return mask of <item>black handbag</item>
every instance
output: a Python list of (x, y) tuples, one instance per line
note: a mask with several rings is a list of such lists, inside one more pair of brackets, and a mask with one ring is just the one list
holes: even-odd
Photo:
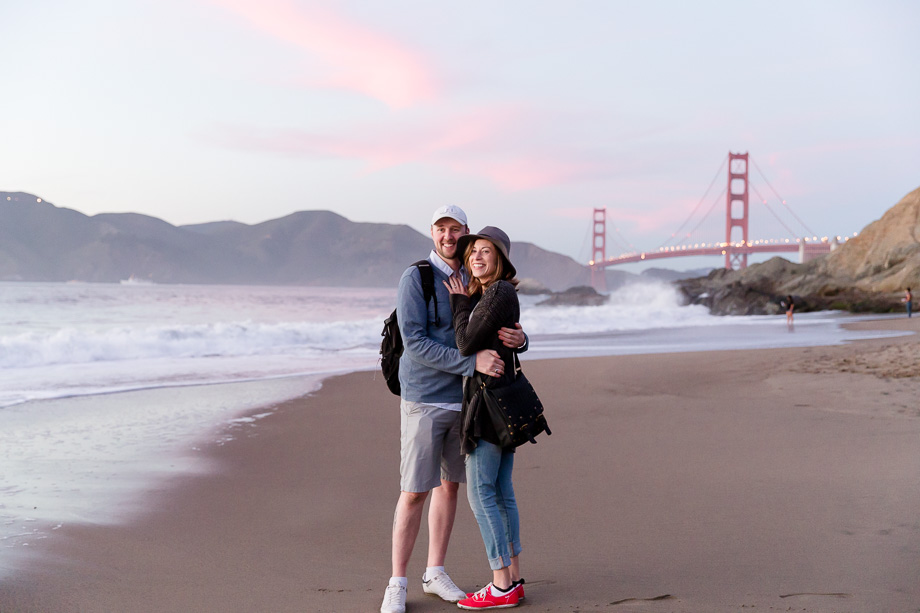
[(483, 382), (481, 386), (482, 401), (494, 427), (501, 448), (513, 448), (528, 442), (536, 444), (535, 437), (544, 431), (551, 436), (551, 431), (543, 414), (543, 405), (531, 384), (521, 370), (520, 363), (515, 353), (515, 379), (508, 384), (500, 387), (490, 388)]

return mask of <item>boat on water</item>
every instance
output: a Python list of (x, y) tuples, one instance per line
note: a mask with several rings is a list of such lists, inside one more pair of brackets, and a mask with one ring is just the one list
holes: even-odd
[(124, 279), (120, 280), (120, 284), (125, 285), (155, 285), (154, 281), (147, 279), (136, 277), (133, 273), (128, 279)]

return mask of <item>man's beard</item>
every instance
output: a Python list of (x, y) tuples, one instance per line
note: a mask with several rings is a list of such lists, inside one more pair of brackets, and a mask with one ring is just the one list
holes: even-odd
[(452, 247), (452, 254), (448, 255), (445, 251), (446, 248), (440, 244), (436, 244), (435, 247), (436, 252), (442, 259), (449, 260), (456, 260), (458, 255), (457, 251), (458, 251), (456, 244)]

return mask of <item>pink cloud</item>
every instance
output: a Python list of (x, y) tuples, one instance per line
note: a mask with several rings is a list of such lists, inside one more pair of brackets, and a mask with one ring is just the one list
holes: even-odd
[(336, 158), (358, 160), (365, 163), (367, 173), (410, 163), (424, 163), (443, 167), (456, 172), (488, 179), (505, 191), (516, 191), (545, 187), (600, 173), (599, 165), (578, 160), (578, 156), (554, 151), (556, 155), (542, 154), (537, 150), (521, 154), (515, 136), (520, 130), (519, 122), (520, 112), (512, 108), (500, 108), (468, 113), (439, 120), (422, 121), (412, 125), (389, 125), (384, 128), (372, 126), (352, 126), (348, 131), (332, 135), (319, 134), (300, 130), (269, 130), (232, 126), (216, 126), (204, 136), (207, 141), (223, 147), (271, 152), (294, 156)]
[(489, 161), (471, 159), (461, 160), (450, 163), (450, 167), (457, 171), (480, 176), (486, 176), (501, 188), (507, 191), (517, 191), (533, 189), (566, 183), (572, 180), (592, 176), (598, 169), (595, 164), (547, 157), (538, 157), (530, 155), (524, 155), (501, 160)]
[(334, 135), (313, 133), (300, 130), (273, 130), (231, 126), (216, 126), (204, 135), (205, 140), (222, 147), (276, 153), (293, 156), (358, 160), (364, 163), (366, 172), (374, 172), (409, 163), (423, 163), (446, 168), (454, 172), (488, 179), (504, 191), (519, 191), (549, 186), (604, 174), (602, 166), (596, 162), (583, 160), (581, 155), (555, 147), (548, 153), (520, 141), (520, 133), (532, 133), (519, 109), (509, 107), (479, 110), (449, 117), (394, 124), (352, 126)]
[(251, 27), (272, 37), (300, 48), (321, 59), (329, 71), (325, 77), (311, 83), (318, 86), (355, 91), (383, 102), (392, 108), (406, 108), (433, 98), (436, 92), (435, 79), (423, 56), (391, 38), (323, 10), (298, 6), (289, 0), (263, 0), (257, 3), (246, 0), (210, 0), (215, 4), (243, 18)]
[(407, 163), (424, 162), (447, 164), (452, 157), (470, 155), (488, 150), (513, 112), (506, 110), (493, 110), (466, 114), (443, 120), (420, 120), (413, 123), (394, 122), (384, 125), (353, 125), (332, 135), (289, 129), (272, 130), (235, 126), (216, 126), (204, 135), (205, 139), (220, 146), (308, 157), (328, 157), (354, 159), (365, 162), (369, 171), (376, 171)]

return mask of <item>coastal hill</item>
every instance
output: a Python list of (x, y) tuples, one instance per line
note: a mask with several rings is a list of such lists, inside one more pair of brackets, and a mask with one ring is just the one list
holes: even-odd
[[(405, 225), (353, 222), (330, 211), (304, 211), (254, 225), (225, 221), (177, 227), (155, 217), (131, 213), (88, 215), (70, 209), (58, 207), (34, 195), (21, 192), (0, 192), (0, 280), (116, 282), (130, 277), (164, 283), (394, 287), (407, 265), (426, 256), (431, 248), (431, 238)], [(523, 242), (516, 242), (512, 251), (518, 275), (554, 291), (591, 282), (589, 269), (569, 257)], [(610, 277), (612, 281), (621, 280), (626, 273)]]
[(778, 257), (739, 271), (715, 270), (706, 277), (677, 282), (688, 303), (705, 305), (717, 314), (773, 314), (781, 311), (780, 301), (787, 295), (793, 295), (797, 310), (839, 309), (860, 312), (883, 312), (900, 311), (905, 307), (901, 301), (905, 288), (911, 287), (917, 296), (920, 289), (920, 187), (905, 196), (879, 219), (830, 254), (802, 264), (795, 264)]
[(862, 289), (878, 292), (902, 291), (908, 286), (920, 289), (920, 218), (920, 187), (907, 195), (878, 220), (870, 224), (840, 249), (826, 259), (826, 273), (838, 279), (847, 280)]

